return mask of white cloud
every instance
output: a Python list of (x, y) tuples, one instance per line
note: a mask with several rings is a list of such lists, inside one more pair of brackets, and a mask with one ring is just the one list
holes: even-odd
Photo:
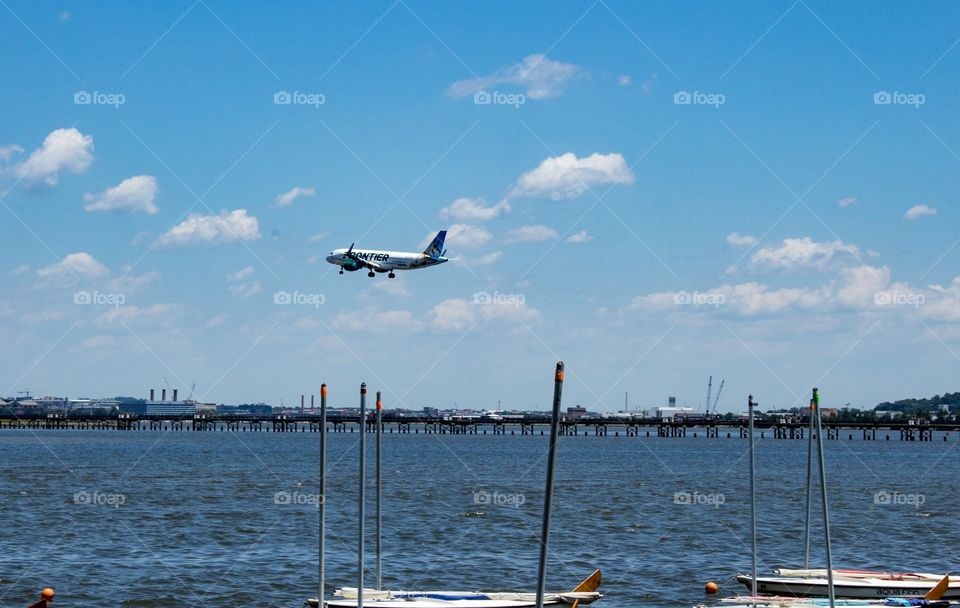
[(504, 255), (503, 251), (495, 251), (490, 253), (466, 260), (465, 259), (465, 264), (472, 267), (492, 265), (498, 262)]
[(330, 235), (330, 231), (324, 231), (313, 235), (308, 238), (307, 243), (315, 243), (321, 241)]
[(237, 209), (232, 211), (223, 210), (219, 215), (210, 215), (190, 214), (187, 219), (173, 227), (166, 233), (160, 237), (157, 243), (160, 246), (171, 246), (226, 243), (237, 241), (246, 241), (255, 240), (260, 238), (258, 222), (256, 217), (247, 214), (247, 209)]
[(434, 306), (428, 316), (431, 328), (441, 331), (463, 331), (476, 328), (485, 323), (501, 322), (514, 323), (530, 323), (540, 318), (540, 312), (528, 306), (522, 296), (516, 295), (493, 294), (494, 296), (481, 301), (471, 302), (462, 298), (447, 299)]
[(288, 207), (296, 200), (303, 197), (310, 197), (315, 196), (316, 192), (315, 188), (311, 187), (295, 187), (288, 191), (275, 197), (274, 205), (279, 208)]
[(395, 297), (407, 297), (411, 295), (411, 293), (407, 288), (404, 281), (400, 279), (392, 279), (394, 280), (380, 281), (376, 282), (374, 288), (388, 295)]
[(88, 204), (84, 206), (85, 211), (143, 212), (155, 215), (158, 211), (155, 201), (158, 189), (156, 178), (148, 175), (129, 177), (116, 186), (108, 189), (98, 195), (88, 193), (84, 195), (84, 199)]
[(20, 146), (15, 144), (9, 144), (0, 146), (0, 161), (7, 161), (14, 156), (23, 153), (24, 149)]
[(522, 175), (510, 193), (511, 197), (527, 196), (536, 197), (548, 197), (554, 200), (570, 199), (580, 195), (593, 186), (612, 184), (633, 184), (634, 177), (621, 154), (617, 153), (604, 154), (596, 153), (581, 159), (571, 152), (560, 156), (547, 158), (535, 169)]
[(585, 230), (582, 230), (578, 232), (569, 236), (566, 240), (567, 243), (575, 244), (579, 244), (586, 243), (592, 241), (594, 237)]
[(239, 283), (227, 286), (228, 292), (233, 296), (239, 299), (246, 299), (262, 292), (262, 286), (258, 280), (251, 283)]
[(21, 275), (25, 274), (31, 270), (32, 266), (29, 264), (24, 263), (16, 267), (15, 269), (10, 272), (15, 275)]
[(431, 324), (434, 329), (445, 331), (463, 331), (474, 326), (477, 322), (476, 312), (468, 301), (464, 299), (447, 299), (435, 305), (430, 314)]
[(659, 78), (659, 73), (652, 73), (649, 78), (640, 85), (641, 92), (645, 94), (649, 94), (651, 93)]
[(172, 304), (156, 304), (146, 307), (139, 307), (135, 305), (114, 307), (110, 308), (96, 319), (99, 323), (106, 324), (117, 322), (127, 323), (132, 321), (143, 320), (151, 318), (164, 318), (169, 316), (176, 311), (176, 306)]
[(753, 269), (762, 270), (824, 269), (836, 258), (848, 255), (858, 259), (861, 254), (858, 247), (838, 240), (831, 242), (817, 242), (808, 237), (784, 239), (780, 245), (763, 247), (751, 257), (750, 264)]
[(53, 278), (67, 276), (74, 276), (84, 278), (101, 278), (110, 274), (109, 269), (86, 252), (77, 252), (68, 255), (58, 262), (37, 270), (37, 275), (44, 278)]
[(842, 198), (837, 201), (838, 206), (845, 208), (853, 205), (858, 202), (858, 198), (853, 196), (849, 197)]
[(726, 240), (727, 244), (733, 247), (751, 247), (759, 241), (756, 237), (748, 235), (742, 235), (735, 231), (726, 236)]
[(205, 327), (212, 328), (220, 326), (224, 324), (228, 317), (222, 313), (211, 318), (205, 323)]
[(446, 219), (464, 221), (486, 221), (494, 219), (506, 214), (511, 210), (510, 203), (506, 200), (502, 200), (494, 205), (485, 208), (483, 199), (460, 198), (456, 200), (448, 207), (441, 209), (439, 215), (442, 219)]
[[(52, 187), (58, 183), (60, 171), (67, 170), (79, 175), (84, 172), (94, 160), (93, 152), (94, 144), (92, 136), (83, 134), (75, 128), (61, 129), (55, 130), (48, 134), (41, 146), (32, 152), (27, 159), (8, 168), (13, 174), (29, 183), (41, 183)], [(17, 146), (6, 146), (8, 152), (22, 150)]]
[(506, 236), (506, 242), (511, 243), (538, 242), (548, 240), (554, 240), (558, 238), (558, 234), (555, 230), (544, 225), (525, 225), (509, 231)]
[(228, 274), (226, 278), (229, 281), (234, 282), (243, 280), (243, 279), (251, 277), (255, 272), (254, 268), (252, 266), (248, 266), (234, 273)]
[[(449, 227), (445, 241), (445, 247), (458, 248), (475, 248), (483, 245), (489, 242), (493, 237), (492, 233), (481, 227), (469, 224), (454, 224)], [(426, 247), (433, 239), (437, 234), (432, 231), (420, 244), (421, 247)]]
[(542, 54), (532, 54), (519, 63), (502, 67), (492, 74), (454, 82), (447, 91), (451, 96), (459, 98), (505, 84), (512, 84), (524, 89), (525, 95), (531, 99), (538, 99), (558, 96), (562, 93), (564, 85), (572, 78), (581, 74), (583, 70), (579, 66), (551, 60)]
[(632, 81), (631, 77), (625, 74), (618, 77), (618, 82), (619, 86), (624, 87), (630, 85)]
[(917, 205), (910, 208), (904, 215), (905, 219), (914, 220), (920, 217), (930, 215), (937, 215), (939, 211), (927, 205)]
[(352, 331), (361, 331), (375, 333), (385, 333), (412, 332), (420, 329), (421, 324), (414, 319), (412, 313), (406, 310), (394, 310), (382, 311), (371, 308), (339, 313), (333, 320), (333, 326), (338, 329)]
[(127, 273), (110, 280), (107, 284), (108, 289), (112, 292), (125, 294), (142, 288), (150, 285), (160, 279), (161, 275), (155, 271), (151, 271), (138, 275), (128, 274), (132, 271), (132, 267), (125, 267), (121, 272)]

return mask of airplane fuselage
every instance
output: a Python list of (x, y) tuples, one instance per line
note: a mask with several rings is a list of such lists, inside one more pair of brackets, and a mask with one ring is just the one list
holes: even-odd
[(431, 257), (423, 253), (389, 251), (379, 250), (353, 249), (352, 254), (356, 259), (347, 255), (348, 248), (340, 248), (332, 251), (326, 258), (327, 262), (340, 266), (347, 271), (355, 271), (367, 267), (359, 261), (366, 262), (375, 267), (369, 269), (378, 272), (390, 272), (396, 270), (405, 270), (428, 267), (447, 262), (447, 258), (441, 257)]

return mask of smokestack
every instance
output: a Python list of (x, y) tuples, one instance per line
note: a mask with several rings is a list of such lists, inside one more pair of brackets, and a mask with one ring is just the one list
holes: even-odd
[(306, 397), (302, 394), (301, 393), (300, 409), (301, 413), (303, 412), (304, 408), (304, 397)]
[(311, 395), (311, 410), (314, 410), (314, 395)]
[(173, 389), (173, 395), (172, 399), (175, 403), (177, 401), (178, 389)]
[(155, 390), (151, 388), (149, 392), (149, 399), (150, 401), (154, 401), (155, 395)]
[(161, 401), (165, 401), (166, 399), (166, 389), (164, 388), (161, 393)]

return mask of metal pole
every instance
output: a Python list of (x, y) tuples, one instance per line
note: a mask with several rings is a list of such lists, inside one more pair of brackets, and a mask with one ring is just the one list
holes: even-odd
[(326, 478), (326, 407), (327, 385), (322, 383), (321, 388), (320, 435), (320, 492), (319, 515), (319, 590), (318, 599), (320, 608), (324, 608), (325, 582), (325, 518), (326, 502), (325, 498)]
[(378, 590), (382, 589), (382, 463), (381, 453), (382, 445), (382, 409), (381, 392), (377, 390), (376, 399), (376, 517), (376, 581)]
[(751, 596), (757, 596), (757, 545), (755, 468), (754, 410), (755, 404), (753, 400), (753, 395), (748, 395), (748, 417), (750, 486), (751, 552)]
[(548, 455), (546, 485), (539, 562), (538, 583), (536, 601), (536, 608), (543, 608), (546, 578), (546, 569), (551, 512), (554, 483), (554, 474), (557, 442), (559, 431), (559, 423), (563, 380), (564, 374), (564, 365), (562, 361), (556, 365), (550, 440)]
[(825, 538), (829, 603), (831, 608), (835, 608), (835, 593), (832, 560), (832, 553), (830, 531), (828, 504), (826, 490), (826, 481), (821, 418), (818, 389), (813, 388), (813, 401), (816, 412), (817, 440), (822, 503)]
[(360, 392), (360, 434), (359, 443), (360, 447), (359, 462), (359, 473), (358, 538), (358, 588), (357, 592), (358, 608), (363, 608), (364, 602), (364, 549), (365, 531), (364, 527), (365, 513), (365, 438), (366, 416), (366, 384), (362, 382)]
[(806, 515), (804, 535), (804, 556), (803, 569), (809, 569), (810, 537), (812, 510), (812, 483), (813, 461), (814, 456), (813, 447), (813, 437), (815, 429), (814, 410), (815, 410), (813, 400), (811, 400), (809, 412), (808, 437), (808, 453), (806, 491)]

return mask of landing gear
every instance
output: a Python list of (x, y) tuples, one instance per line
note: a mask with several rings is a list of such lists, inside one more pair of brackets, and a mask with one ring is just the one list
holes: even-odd
[(344, 270), (342, 268), (339, 270), (339, 274), (344, 274)]
[(368, 272), (368, 277), (373, 278), (375, 275), (374, 270), (373, 272), (372, 270)]
[(392, 279), (393, 277), (394, 279), (396, 275), (395, 274), (392, 270), (390, 273), (389, 271), (388, 277)]

